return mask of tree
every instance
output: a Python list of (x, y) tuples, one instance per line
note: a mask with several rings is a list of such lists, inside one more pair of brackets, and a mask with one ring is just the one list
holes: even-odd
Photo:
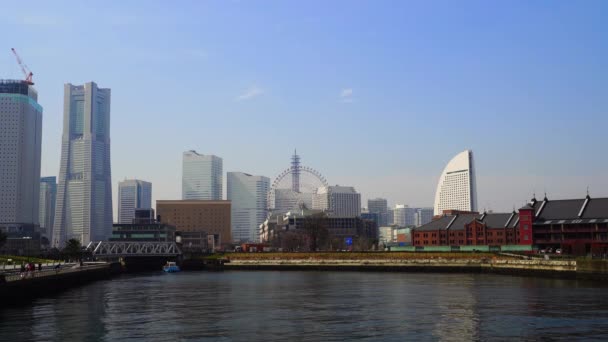
[(280, 246), (283, 251), (296, 251), (300, 248), (304, 247), (305, 240), (301, 233), (291, 231), (287, 231), (280, 234)]
[(42, 238), (41, 236), (41, 245), (45, 247), (45, 249), (46, 247), (47, 249), (50, 244), (50, 242), (48, 238), (43, 236)]
[(63, 254), (70, 258), (75, 259), (79, 259), (82, 254), (80, 241), (76, 239), (71, 239), (66, 242), (66, 245), (63, 250)]
[(309, 247), (311, 251), (317, 251), (317, 249), (326, 247), (329, 237), (329, 232), (327, 226), (327, 217), (325, 213), (317, 213), (305, 217), (304, 220), (302, 230), (307, 234), (309, 242)]

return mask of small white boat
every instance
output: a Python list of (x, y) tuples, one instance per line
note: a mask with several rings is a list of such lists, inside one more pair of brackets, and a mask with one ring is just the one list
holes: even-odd
[(167, 272), (168, 273), (180, 272), (181, 271), (179, 267), (175, 262), (167, 262), (165, 266), (163, 266), (163, 271)]

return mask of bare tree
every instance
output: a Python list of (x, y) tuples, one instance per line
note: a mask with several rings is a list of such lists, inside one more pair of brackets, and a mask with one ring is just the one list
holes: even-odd
[(311, 251), (316, 251), (321, 248), (326, 248), (329, 241), (329, 232), (327, 226), (327, 215), (324, 213), (317, 213), (305, 217), (304, 220), (302, 229), (306, 234), (309, 240), (309, 246)]

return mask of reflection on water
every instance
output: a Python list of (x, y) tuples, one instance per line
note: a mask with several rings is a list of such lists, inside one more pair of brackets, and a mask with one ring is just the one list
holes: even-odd
[(0, 309), (0, 341), (110, 341), (139, 339), (147, 341), (180, 340), (184, 341), (219, 340), (264, 341), (268, 340), (337, 341), (348, 339), (397, 341), (410, 340), (506, 340), (587, 339), (608, 340), (608, 289), (599, 283), (490, 275), (346, 272), (262, 272), (233, 271), (220, 273), (184, 272), (177, 274), (159, 274), (129, 275), (71, 290), (55, 297), (41, 299), (25, 307)]

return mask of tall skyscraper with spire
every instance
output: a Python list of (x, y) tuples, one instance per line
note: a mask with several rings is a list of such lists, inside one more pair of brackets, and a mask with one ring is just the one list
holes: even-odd
[(110, 113), (111, 93), (110, 89), (99, 88), (93, 81), (83, 85), (75, 86), (67, 83), (64, 88), (64, 112), (62, 146), (56, 204), (56, 210), (52, 241), (53, 246), (62, 247), (68, 239), (78, 239), (83, 244), (93, 241), (106, 240), (111, 233), (113, 217), (112, 210), (110, 151)]

